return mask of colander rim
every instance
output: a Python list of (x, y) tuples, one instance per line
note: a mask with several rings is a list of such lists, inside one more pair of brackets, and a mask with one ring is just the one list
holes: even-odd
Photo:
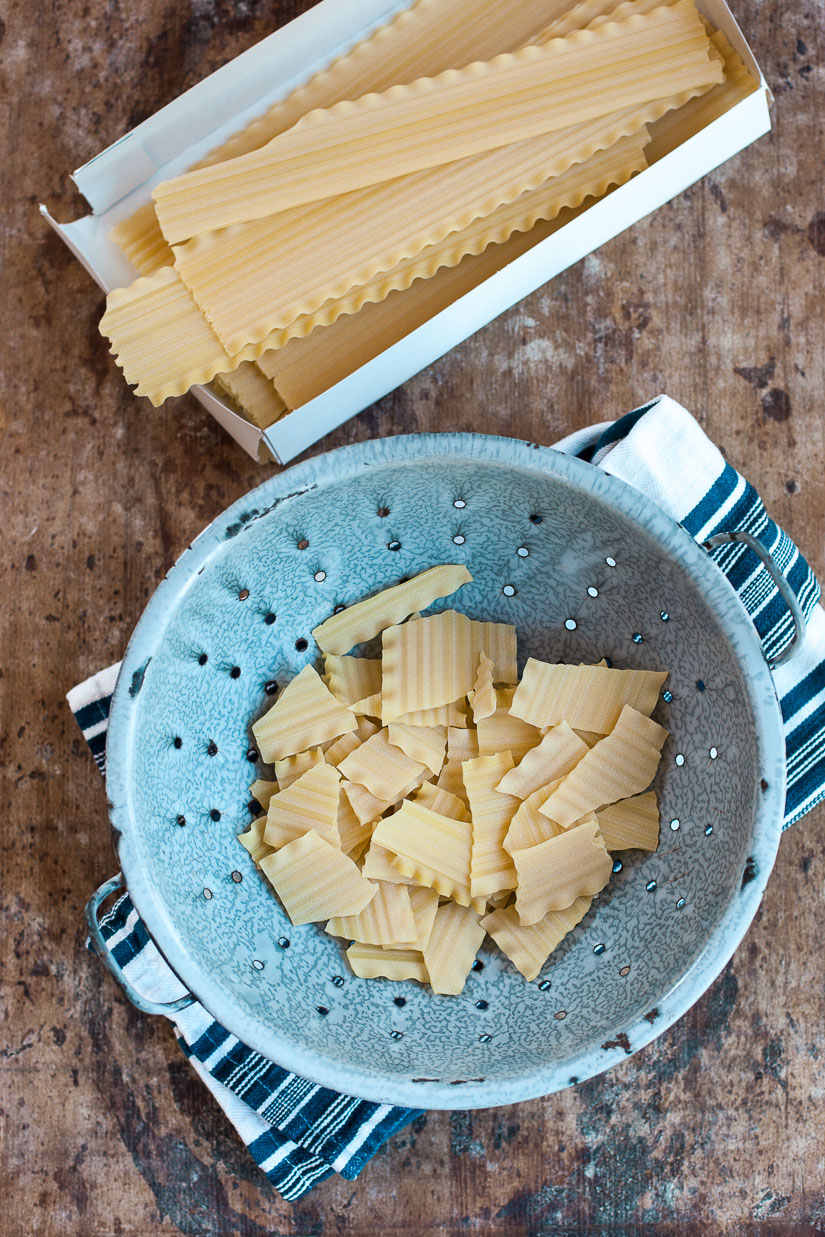
[[(127, 646), (111, 703), (107, 741), (106, 782), (110, 821), (121, 868), (133, 903), (150, 936), (184, 986), (216, 1021), (255, 1051), (314, 1083), (378, 1103), (447, 1110), (499, 1106), (544, 1096), (601, 1073), (652, 1042), (692, 1007), (720, 974), (745, 935), (757, 911), (775, 859), (781, 835), (786, 776), (781, 710), (757, 634), (741, 601), (709, 556), (680, 525), (638, 490), (590, 464), (549, 447), (503, 436), (447, 432), (394, 436), (341, 447), (297, 464), (264, 481), (216, 517), (178, 558), (147, 603)], [(251, 507), (264, 514), (321, 486), (334, 485), (378, 466), (417, 462), (430, 457), (499, 464), (549, 476), (617, 509), (672, 554), (699, 585), (744, 667), (766, 788), (758, 800), (749, 849), (750, 876), (731, 899), (700, 954), (686, 972), (656, 1003), (656, 1020), (639, 1017), (623, 1025), (622, 1043), (610, 1048), (584, 1050), (568, 1058), (504, 1078), (413, 1082), (412, 1078), (358, 1068), (289, 1041), (259, 1019), (239, 1016), (236, 1007), (206, 970), (190, 956), (143, 864), (135, 840), (140, 827), (130, 807), (129, 776), (136, 693), (147, 665), (163, 637), (167, 617), (212, 556), (231, 537), (251, 526), (247, 515)]]

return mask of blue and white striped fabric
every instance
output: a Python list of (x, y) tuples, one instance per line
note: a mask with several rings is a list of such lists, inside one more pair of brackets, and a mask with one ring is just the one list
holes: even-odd
[[(745, 530), (759, 537), (782, 564), (808, 621), (808, 641), (802, 654), (773, 672), (784, 718), (789, 779), (784, 823), (787, 828), (825, 798), (825, 613), (819, 605), (820, 587), (799, 549), (768, 516), (755, 490), (722, 456), (687, 411), (665, 395), (618, 420), (587, 428), (556, 444), (558, 451), (579, 456), (645, 492), (700, 542), (722, 531)], [(418, 1115), (417, 1111), (374, 1104), (332, 1092), (285, 1071), (245, 1046), (196, 1004), (175, 1015), (175, 1033), (184, 1052), (276, 1189), (288, 1200), (296, 1199), (334, 1172), (352, 1180), (387, 1139)], [(148, 936), (127, 894), (122, 896), (102, 922), (103, 938), (135, 988), (150, 1000), (168, 1003), (186, 994)], [(712, 555), (741, 597), (762, 640), (767, 657), (775, 657), (793, 638), (792, 623), (768, 572), (746, 546), (732, 545), (716, 549)], [(116, 664), (73, 689), (67, 698), (102, 773), (105, 766), (105, 740), (110, 703), (119, 668)]]

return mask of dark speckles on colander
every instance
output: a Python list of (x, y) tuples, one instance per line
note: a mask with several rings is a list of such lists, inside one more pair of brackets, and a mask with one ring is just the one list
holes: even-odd
[[(188, 550), (163, 585), (130, 647), (109, 733), (109, 785), (123, 869), (150, 932), (214, 1017), (264, 1055), (338, 1090), (425, 1107), (464, 1107), (514, 1101), (591, 1075), (605, 1063), (601, 1045), (624, 1031), (635, 1051), (679, 1012), (668, 995), (702, 955), (715, 930), (732, 940), (716, 957), (721, 966), (742, 931), (724, 921), (732, 902), (752, 912), (774, 856), (765, 840), (784, 798), (782, 761), (757, 738), (752, 695), (775, 711), (770, 677), (750, 656), (738, 600), (718, 570), (688, 538), (633, 491), (589, 466), (517, 444), (444, 435), (422, 440), (388, 440), (321, 457), (271, 481)], [(345, 945), (315, 925), (293, 925), (236, 836), (250, 825), (250, 782), (273, 774), (255, 761), (252, 726), (306, 663), (321, 665), (312, 631), (338, 608), (445, 560), (466, 564), (475, 579), (458, 595), (435, 602), (433, 613), (455, 606), (475, 618), (518, 624), (521, 665), (527, 657), (667, 669), (671, 677), (654, 714), (671, 732), (656, 782), (665, 830), (659, 853), (621, 852), (611, 885), (530, 984), (487, 941), (460, 997), (438, 997), (420, 984), (360, 980), (347, 969)], [(711, 969), (681, 985), (686, 1009), (712, 978)], [(224, 530), (253, 507), (263, 513), (232, 538)], [(145, 665), (140, 692), (127, 695), (132, 674)], [(661, 1012), (654, 1028), (642, 1016), (655, 1007)]]

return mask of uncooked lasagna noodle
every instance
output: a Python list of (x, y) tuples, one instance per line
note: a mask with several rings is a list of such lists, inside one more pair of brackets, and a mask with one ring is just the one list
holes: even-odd
[(554, 727), (565, 721), (570, 727), (606, 734), (612, 730), (625, 704), (649, 716), (655, 707), (668, 672), (625, 670), (597, 666), (552, 664), (530, 658), (526, 665), (511, 706), (512, 714), (537, 727)]
[(506, 688), (497, 690), (498, 706), (495, 713), (489, 717), (480, 720), (477, 727), (478, 751), (480, 755), (491, 755), (510, 750), (515, 762), (519, 762), (529, 750), (540, 743), (542, 736), (539, 729), (524, 722), (510, 713), (510, 709), (516, 688)]
[(355, 657), (327, 655), (324, 660), (324, 666), (329, 688), (341, 703), (351, 706), (364, 698), (381, 691), (381, 660)]
[(305, 751), (357, 728), (358, 722), (354, 715), (334, 697), (312, 666), (307, 665), (283, 690), (270, 710), (251, 727), (263, 760), (268, 762)]
[(430, 776), (430, 771), (423, 763), (412, 760), (400, 749), (391, 743), (386, 730), (382, 730), (370, 738), (342, 761), (339, 766), (340, 771), (346, 778), (363, 786), (375, 797), (389, 802), (417, 779), (423, 780)]
[(516, 767), (506, 773), (498, 787), (504, 793), (517, 796), (521, 800), (525, 800), (534, 792), (569, 773), (588, 750), (588, 745), (576, 735), (565, 721), (549, 729), (539, 745), (529, 750)]
[(269, 804), (263, 840), (268, 845), (278, 849), (311, 830), (339, 849), (341, 844), (337, 826), (340, 788), (340, 775), (336, 769), (322, 763), (310, 768), (286, 788), (273, 795)]
[(153, 200), (141, 205), (131, 216), (112, 227), (109, 234), (110, 238), (122, 251), (139, 275), (147, 276), (172, 263), (173, 259), (172, 251), (160, 229)]
[(401, 874), (393, 865), (393, 854), (376, 842), (373, 837), (371, 841), (365, 857), (361, 873), (372, 881), (381, 881), (411, 886), (417, 884), (414, 880)]
[(355, 646), (371, 639), (387, 627), (401, 623), (413, 613), (428, 607), (436, 600), (450, 595), (466, 583), (471, 583), (473, 578), (467, 568), (461, 565), (443, 564), (423, 572), (409, 580), (384, 590), (362, 601), (353, 604), (312, 630), (312, 634), (323, 654), (340, 656), (347, 653)]
[(659, 764), (661, 748), (668, 734), (666, 730), (628, 705), (625, 705), (613, 731), (587, 752), (538, 810), (564, 828), (568, 828), (587, 813), (645, 790), (653, 780)]
[(236, 369), (218, 374), (214, 381), (219, 390), (229, 395), (245, 418), (260, 429), (265, 430), (282, 418), (287, 413), (287, 407), (271, 380), (263, 373), (256, 363), (247, 361), (240, 364)]
[(460, 821), (470, 821), (470, 815), (467, 803), (457, 796), (429, 782), (425, 782), (415, 791), (414, 802), (419, 804), (439, 814), (450, 817)]
[(563, 832), (562, 827), (540, 813), (539, 809), (556, 787), (560, 784), (559, 780), (535, 791), (520, 803), (512, 818), (502, 844), (505, 850), (512, 856), (514, 851), (538, 845)]
[(394, 855), (393, 865), (397, 870), (417, 883), (434, 889), (443, 896), (452, 898), (462, 905), (471, 905), (470, 884), (472, 829), (469, 823), (441, 815), (414, 802), (405, 801), (393, 815), (380, 821), (373, 834), (374, 842)]
[(260, 866), (278, 894), (293, 924), (298, 925), (339, 916), (359, 914), (376, 894), (377, 886), (363, 877), (353, 861), (314, 832), (310, 831), (262, 860)]
[(249, 792), (250, 798), (256, 801), (265, 812), (272, 796), (279, 789), (277, 781), (272, 781), (257, 779), (249, 786)]
[(712, 85), (724, 79), (721, 63), (710, 57), (708, 37), (691, 0), (680, 0), (674, 5), (526, 48), (485, 62), (313, 112), (258, 151), (160, 183), (153, 193), (161, 229), (172, 245), (226, 227), (255, 220), (514, 144), (693, 88)]
[(336, 767), (359, 746), (378, 731), (379, 727), (368, 719), (363, 717), (358, 719), (357, 729), (346, 734), (335, 740), (325, 751), (324, 758), (326, 763)]
[(400, 749), (410, 760), (428, 767), (432, 775), (437, 777), (440, 773), (444, 763), (447, 739), (446, 727), (433, 727), (411, 726), (395, 722), (388, 726), (388, 739), (393, 746)]
[(588, 821), (537, 846), (514, 851), (512, 856), (518, 879), (515, 907), (522, 925), (529, 926), (536, 924), (549, 912), (566, 910), (578, 897), (592, 897), (608, 883), (612, 870), (612, 861), (599, 832), (597, 821)]
[(261, 860), (273, 853), (273, 848), (267, 845), (263, 839), (264, 830), (266, 823), (266, 817), (262, 816), (253, 821), (248, 829), (237, 837), (239, 841), (249, 853), (256, 867), (260, 867)]
[(439, 894), (434, 890), (416, 886), (408, 886), (407, 889), (413, 914), (415, 936), (414, 940), (408, 943), (397, 942), (397, 947), (424, 950), (428, 945), (431, 935), (436, 913), (439, 905)]
[(304, 773), (315, 765), (326, 763), (324, 751), (318, 746), (301, 753), (281, 759), (275, 760), (273, 765), (277, 782), (277, 786), (280, 790), (284, 790), (300, 777)]
[(514, 767), (511, 753), (506, 752), (495, 756), (487, 756), (465, 761), (462, 767), (464, 783), (472, 820), (472, 843), (470, 881), (470, 892), (473, 897), (483, 897), (516, 887), (516, 876), (511, 857), (503, 847), (503, 842), (514, 814), (519, 805), (519, 800), (495, 789), (505, 774)]
[(363, 979), (386, 978), (392, 980), (415, 980), (423, 984), (429, 982), (421, 951), (389, 949), (378, 946), (367, 945), (356, 942), (346, 951), (349, 964), (355, 975)]
[(497, 705), (493, 676), (494, 663), (482, 649), (479, 655), (479, 664), (473, 689), (470, 697), (473, 717), (475, 723), (482, 719), (490, 716), (496, 711)]
[(412, 711), (441, 706), (466, 696), (474, 685), (481, 649), (494, 661), (496, 682), (513, 683), (517, 677), (515, 628), (506, 624), (474, 622), (456, 611), (448, 610), (410, 624), (397, 625), (384, 630), (382, 638), (382, 720), (387, 724)]
[(467, 977), (486, 934), (485, 929), (479, 925), (479, 915), (468, 907), (449, 902), (437, 909), (427, 945), (423, 952), (424, 961), (430, 985), (435, 993), (446, 995), (458, 995), (463, 991)]
[(599, 828), (608, 850), (638, 849), (656, 851), (659, 840), (659, 810), (655, 792), (651, 791), (618, 802), (597, 812)]
[(592, 898), (585, 896), (577, 899), (565, 910), (548, 913), (534, 925), (525, 926), (520, 923), (515, 907), (495, 910), (481, 920), (481, 925), (528, 982), (538, 976), (547, 959), (564, 938), (583, 918), (591, 904)]
[(363, 910), (355, 916), (342, 916), (327, 921), (326, 930), (329, 934), (365, 944), (393, 946), (397, 943), (411, 941), (415, 947), (416, 930), (409, 893), (406, 886), (377, 881), (375, 895)]
[(341, 851), (355, 860), (360, 857), (369, 844), (372, 832), (372, 821), (362, 823), (354, 811), (348, 797), (345, 793), (341, 793), (339, 799), (337, 823), (337, 827)]

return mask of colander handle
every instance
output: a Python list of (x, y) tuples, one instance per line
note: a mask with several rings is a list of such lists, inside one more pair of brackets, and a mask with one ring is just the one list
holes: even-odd
[(741, 543), (749, 547), (764, 565), (770, 574), (781, 596), (791, 613), (795, 629), (792, 641), (783, 652), (769, 662), (770, 668), (786, 663), (799, 654), (805, 644), (807, 632), (807, 623), (796, 594), (783, 571), (764, 544), (756, 537), (746, 532), (736, 530), (715, 535), (703, 543), (703, 547), (709, 551), (724, 544)]
[(116, 876), (103, 883), (90, 897), (85, 908), (85, 917), (95, 952), (117, 982), (131, 1003), (142, 1012), (158, 1015), (170, 1015), (189, 1007), (196, 1001), (190, 993), (169, 1003), (154, 1002), (142, 996), (133, 986), (115, 959), (113, 953), (108, 947), (103, 937), (98, 917), (98, 911), (105, 899), (114, 893), (125, 891), (126, 887), (122, 876), (119, 872)]

